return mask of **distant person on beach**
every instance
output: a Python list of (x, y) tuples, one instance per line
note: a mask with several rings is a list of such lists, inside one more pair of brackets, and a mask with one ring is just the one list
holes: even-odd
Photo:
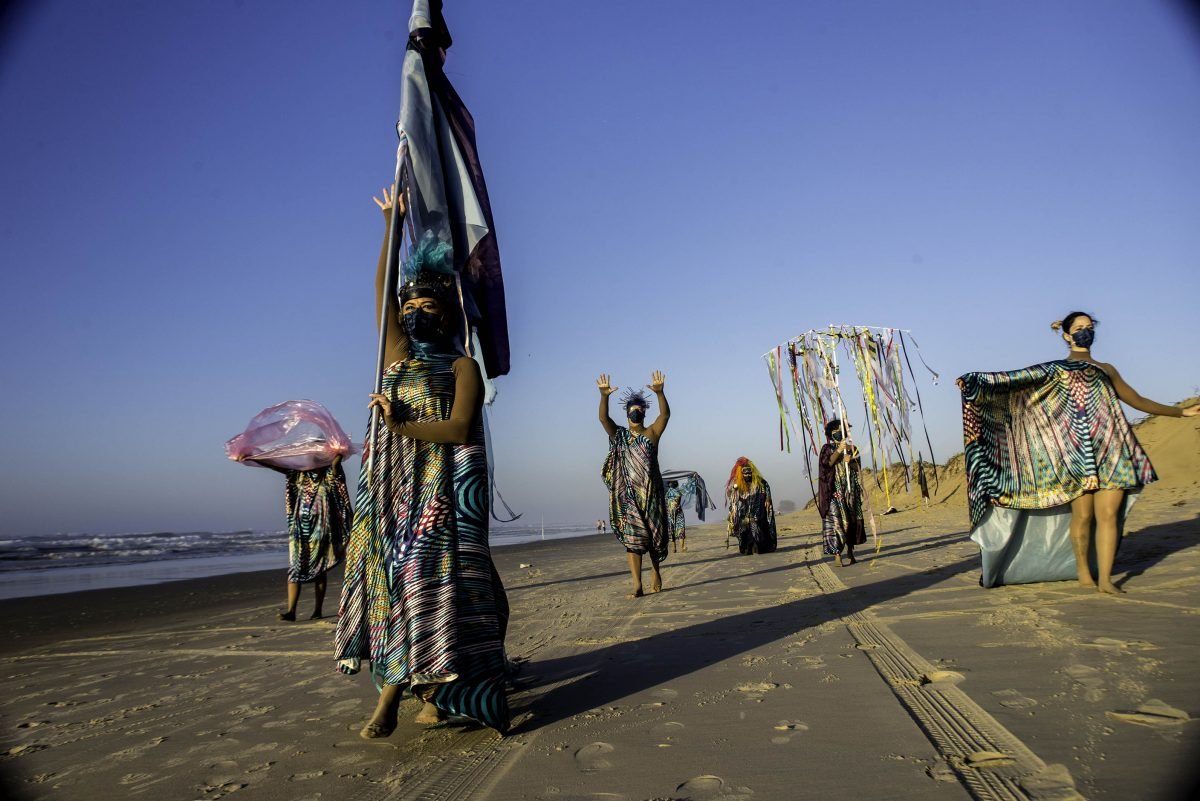
[(726, 487), (726, 504), (730, 511), (727, 531), (726, 548), (729, 536), (736, 536), (740, 555), (773, 553), (777, 546), (777, 536), (773, 502), (769, 485), (752, 462), (746, 456), (737, 459), (731, 471)]
[(919, 457), (917, 464), (917, 482), (920, 492), (922, 501), (925, 507), (929, 508), (930, 500), (927, 479), (924, 468), (923, 457)]
[[(434, 724), (450, 714), (468, 717), (503, 733), (510, 724), (505, 688), (507, 663), (503, 642), (508, 619), (508, 600), (491, 558), (488, 539), (489, 497), (488, 465), (481, 410), (484, 386), (478, 363), (464, 355), (455, 333), (460, 330), (459, 305), (448, 246), (427, 235), (415, 246), (404, 266), (404, 280), (397, 295), (384, 296), (388, 234), (386, 230), (376, 279), (376, 309), (387, 316), (382, 393), (372, 394), (369, 407), (379, 412), (379, 425), (360, 474), (356, 519), (348, 550), (335, 648), (339, 671), (353, 674), (368, 659), (373, 679), (383, 686), (374, 713), (360, 734), (367, 739), (386, 737), (396, 728), (400, 697), (405, 690), (425, 703), (415, 721)], [(394, 190), (376, 201), (390, 224)]]
[(606, 530), (605, 522), (601, 519), (598, 519), (595, 525), (597, 532), (602, 533)]
[(315, 605), (310, 620), (323, 618), (323, 605), (327, 587), (327, 572), (342, 562), (353, 516), (353, 511), (339, 454), (329, 467), (306, 471), (288, 471), (286, 486), (286, 506), (289, 540), (289, 563), (286, 611), (279, 615), (280, 620), (295, 621), (301, 583), (314, 583)]
[(686, 551), (686, 521), (682, 506), (683, 494), (677, 480), (669, 480), (666, 485), (665, 496), (667, 523), (673, 552)]
[(658, 444), (670, 418), (670, 409), (664, 393), (665, 375), (654, 370), (648, 387), (656, 394), (660, 412), (651, 426), (643, 426), (650, 402), (642, 391), (628, 391), (622, 398), (629, 428), (618, 426), (610, 417), (608, 409), (609, 396), (618, 388), (610, 385), (608, 374), (601, 374), (597, 382), (600, 395), (599, 420), (609, 439), (609, 452), (604, 464), (602, 476), (610, 492), (610, 521), (613, 531), (625, 547), (633, 582), (630, 598), (643, 596), (642, 558), (646, 553), (650, 556), (652, 574), (651, 593), (662, 590), (660, 563), (666, 558), (668, 536), (664, 487), (658, 461)]
[(983, 586), (1076, 578), (1080, 586), (1110, 594), (1123, 593), (1110, 579), (1124, 520), (1135, 493), (1158, 477), (1125, 417), (1120, 401), (1144, 413), (1173, 417), (1200, 416), (1200, 403), (1183, 409), (1147, 400), (1130, 387), (1112, 365), (1095, 360), (1091, 353), (1097, 321), (1089, 314), (1076, 310), (1051, 325), (1069, 349), (1065, 358), (1014, 371), (968, 373), (956, 380), (962, 392), (967, 488), (973, 540), (981, 545)]
[[(288, 470), (263, 462), (258, 463), (285, 475), (285, 509), (287, 520), (289, 555), (286, 610), (278, 614), (280, 621), (296, 621), (301, 584), (314, 583), (315, 605), (310, 620), (323, 618), (323, 605), (327, 587), (327, 572), (342, 562), (353, 515), (340, 454), (335, 456), (331, 465), (310, 470)], [(241, 456), (237, 460), (244, 463), (248, 458)]]
[(819, 455), (819, 481), (817, 509), (822, 521), (823, 550), (825, 554), (838, 557), (839, 567), (856, 563), (853, 546), (863, 544), (866, 540), (863, 512), (863, 491), (860, 478), (861, 462), (859, 452), (849, 438), (850, 425), (835, 418), (826, 423), (825, 432), (827, 440)]

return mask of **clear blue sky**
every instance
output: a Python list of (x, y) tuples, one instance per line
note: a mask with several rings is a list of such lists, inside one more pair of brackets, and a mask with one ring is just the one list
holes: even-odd
[[(833, 321), (911, 328), (943, 381), (921, 385), (939, 458), (962, 447), (956, 374), (1019, 367), (1061, 355), (1047, 323), (1078, 306), (1101, 319), (1095, 350), (1146, 396), (1169, 402), (1196, 393), (1200, 371), (1194, 348), (1200, 280), (1200, 48), (1193, 23), (1168, 1), (971, 2), (506, 2), (445, 2), (454, 42), (446, 68), (475, 116), (506, 275), (514, 364), (490, 417), (503, 494), (532, 523), (595, 519), (604, 513), (604, 435), (596, 419), (595, 377), (604, 370), (625, 387), (664, 369), (674, 417), (661, 446), (663, 467), (699, 469), (716, 491), (739, 454), (755, 459), (781, 499), (807, 496), (800, 456), (778, 453), (774, 400), (760, 354), (792, 335)], [(407, 2), (90, 2), (45, 0), (27, 7), (0, 52), (0, 238), (6, 335), (0, 341), (4, 435), (0, 537), (62, 531), (213, 530), (283, 526), (279, 477), (226, 462), (221, 445), (263, 407), (291, 397), (321, 400), (359, 439), (374, 367), (372, 278), (383, 221), (370, 196), (391, 179)]]

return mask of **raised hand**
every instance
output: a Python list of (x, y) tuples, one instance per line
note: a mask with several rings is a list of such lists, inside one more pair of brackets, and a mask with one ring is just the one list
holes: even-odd
[(389, 187), (382, 188), (381, 194), (383, 195), (382, 199), (377, 197), (373, 197), (374, 202), (386, 213), (390, 212), (393, 205), (399, 200), (399, 210), (403, 215), (406, 211), (404, 196), (397, 193), (395, 183)]
[(662, 392), (665, 384), (665, 375), (660, 371), (652, 371), (651, 378), (651, 383), (646, 386), (656, 393)]
[(610, 386), (610, 379), (608, 374), (601, 374), (597, 380), (597, 386), (602, 396), (606, 397), (616, 391), (619, 388), (615, 386)]

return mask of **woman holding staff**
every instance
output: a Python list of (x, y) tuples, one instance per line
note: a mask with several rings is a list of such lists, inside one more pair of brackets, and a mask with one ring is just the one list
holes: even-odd
[[(360, 477), (355, 523), (349, 545), (335, 650), (341, 672), (356, 673), (365, 658), (382, 690), (372, 718), (360, 733), (365, 738), (387, 737), (395, 729), (401, 693), (408, 691), (425, 703), (415, 721), (432, 724), (450, 714), (470, 717), (503, 733), (510, 723), (504, 684), (508, 668), (503, 643), (508, 614), (507, 598), (491, 559), (488, 541), (489, 487), (482, 415), (483, 379), (476, 361), (464, 355), (456, 332), (461, 331), (461, 313), (448, 245), (427, 234), (413, 249), (398, 296), (385, 291), (388, 235), (380, 259), (376, 282), (378, 315), (386, 317), (382, 392), (372, 394), (369, 406), (381, 419)], [(394, 192), (385, 191), (377, 203), (390, 221), (404, 215), (403, 203), (393, 218)]]
[(849, 424), (835, 418), (825, 425), (826, 440), (819, 455), (819, 484), (817, 508), (822, 521), (823, 550), (825, 554), (838, 557), (839, 566), (855, 565), (854, 546), (866, 543), (863, 513), (863, 491), (860, 478), (861, 460), (858, 448), (852, 444), (848, 435)]

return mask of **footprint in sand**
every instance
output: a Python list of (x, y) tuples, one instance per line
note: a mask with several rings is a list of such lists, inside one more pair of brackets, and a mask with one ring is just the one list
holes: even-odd
[(1089, 642), (1082, 644), (1086, 647), (1115, 652), (1145, 651), (1152, 650), (1158, 650), (1158, 646), (1146, 641), (1138, 640), (1123, 640), (1106, 637), (1098, 637)]
[(582, 747), (575, 754), (576, 767), (583, 772), (593, 772), (612, 768), (612, 763), (607, 757), (616, 749), (608, 743), (597, 741)]
[(1064, 672), (1076, 683), (1084, 688), (1084, 699), (1091, 702), (1099, 701), (1106, 693), (1104, 686), (1104, 679), (1098, 670), (1089, 666), (1081, 664), (1074, 664), (1065, 668)]
[(1110, 711), (1105, 713), (1108, 717), (1125, 722), (1155, 728), (1164, 728), (1177, 727), (1194, 720), (1186, 711), (1170, 706), (1158, 699), (1150, 699), (1133, 710), (1127, 711)]
[(783, 661), (787, 666), (795, 668), (816, 669), (825, 667), (824, 657), (820, 656), (792, 656), (784, 659)]
[(745, 694), (746, 700), (761, 700), (765, 693), (775, 689), (780, 685), (772, 682), (750, 682), (736, 686), (735, 690)]
[(781, 720), (773, 727), (775, 731), (779, 733), (774, 736), (770, 740), (772, 744), (783, 745), (790, 743), (794, 735), (801, 733), (809, 729), (808, 725), (800, 721), (795, 721)]
[(685, 781), (676, 788), (676, 792), (685, 794), (688, 798), (697, 801), (707, 801), (707, 799), (720, 799), (720, 801), (748, 801), (754, 792), (746, 787), (729, 787), (720, 777), (713, 775), (702, 775)]
[(1084, 801), (1083, 797), (1076, 792), (1074, 780), (1066, 766), (1061, 764), (1049, 764), (1033, 774), (1018, 779), (1018, 783), (1032, 801)]
[(664, 736), (669, 740), (682, 733), (686, 728), (685, 724), (675, 721), (667, 721), (655, 725), (651, 730), (655, 735)]
[(1004, 689), (1006, 690), (995, 691), (991, 694), (1000, 699), (999, 704), (1005, 708), (1016, 709), (1023, 709), (1039, 705), (1037, 700), (1024, 696), (1015, 689)]

